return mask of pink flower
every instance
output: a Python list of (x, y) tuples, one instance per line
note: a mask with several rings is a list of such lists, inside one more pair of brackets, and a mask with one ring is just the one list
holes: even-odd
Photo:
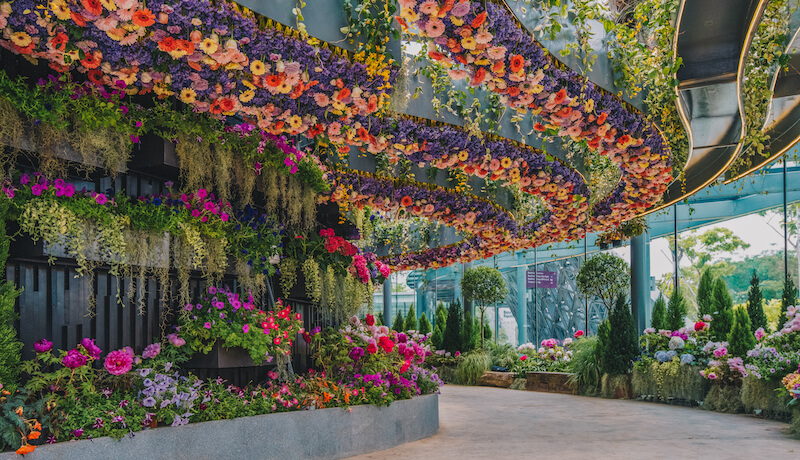
[(212, 324), (209, 322), (205, 322), (204, 325), (205, 328), (207, 329), (211, 329)]
[(229, 219), (229, 215), (225, 213), (223, 213), (220, 215), (220, 219), (224, 222), (227, 222)]
[(197, 193), (197, 197), (202, 200), (206, 198), (208, 195), (208, 193), (206, 189), (202, 188), (200, 189), (199, 189)]
[(80, 344), (84, 349), (87, 354), (93, 359), (98, 359), (103, 351), (100, 348), (96, 346), (93, 339), (83, 338)]
[(755, 331), (755, 336), (758, 341), (761, 341), (764, 337), (766, 334), (762, 326)]
[(121, 375), (130, 371), (133, 363), (133, 357), (124, 350), (115, 350), (108, 354), (105, 360), (104, 365), (105, 369), (112, 375)]
[(161, 348), (161, 343), (154, 343), (147, 346), (142, 353), (142, 357), (146, 359), (150, 359), (154, 358), (160, 354)]
[(527, 355), (522, 355), (520, 358), (521, 361), (524, 361), (528, 359)]
[(242, 328), (244, 333), (248, 333), (250, 328), (249, 325), (250, 324), (244, 324)]
[(461, 352), (460, 351), (456, 351), (455, 353), (455, 357), (459, 357), (461, 354)]
[(713, 380), (717, 379), (717, 375), (713, 372), (709, 372), (706, 377), (709, 379)]
[(574, 333), (574, 338), (576, 338), (576, 339), (584, 335), (585, 334), (583, 330), (579, 330)]
[(95, 195), (95, 199), (96, 203), (100, 205), (104, 205), (107, 203), (108, 199), (106, 195), (101, 193), (99, 193)]
[(185, 339), (179, 337), (176, 333), (172, 333), (167, 336), (168, 339), (173, 346), (178, 347), (185, 345)]
[(53, 343), (44, 338), (42, 338), (34, 343), (34, 350), (38, 353), (42, 353), (49, 352), (52, 348)]
[(724, 356), (728, 353), (728, 350), (724, 347), (720, 347), (716, 349), (715, 349), (713, 353), (716, 358), (720, 358)]
[(84, 355), (76, 349), (71, 349), (63, 359), (62, 364), (66, 367), (71, 369), (75, 369), (86, 365), (88, 361), (88, 357)]

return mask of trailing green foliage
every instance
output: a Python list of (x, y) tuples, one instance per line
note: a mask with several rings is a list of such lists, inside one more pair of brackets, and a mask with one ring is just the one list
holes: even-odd
[(457, 351), (467, 352), (461, 336), (462, 324), (462, 315), (460, 302), (454, 300), (449, 307), (446, 316), (446, 325), (443, 331), (443, 337), (442, 348), (447, 351), (453, 353)]
[(796, 306), (798, 291), (794, 284), (792, 277), (787, 272), (784, 281), (781, 304), (781, 315), (778, 321), (778, 329), (780, 329), (783, 322), (788, 319), (786, 314), (789, 306)]
[(392, 325), (392, 330), (399, 332), (404, 331), (405, 322), (401, 311), (398, 309)]
[(659, 295), (653, 306), (651, 322), (651, 327), (655, 328), (657, 331), (660, 330), (667, 329), (668, 327), (666, 319), (666, 302), (663, 295)]
[(675, 330), (679, 329), (685, 325), (684, 316), (685, 318), (687, 309), (685, 300), (678, 289), (674, 289), (672, 294), (670, 297), (667, 309), (666, 316), (667, 329), (671, 330)]
[(603, 253), (588, 260), (582, 265), (576, 279), (578, 288), (585, 297), (599, 297), (607, 309), (611, 310), (615, 298), (620, 294), (624, 294), (629, 287), (630, 283), (629, 267), (624, 260), (610, 253)]
[(420, 334), (427, 335), (431, 332), (431, 324), (429, 320), (427, 318), (425, 313), (421, 313), (423, 314), (420, 316), (419, 325), (419, 329), (418, 331)]
[(490, 370), (492, 364), (490, 355), (481, 350), (466, 354), (458, 364), (455, 371), (454, 379), (454, 383), (465, 385), (473, 385), (477, 384), (479, 378), (486, 372)]
[(703, 271), (697, 289), (697, 295), (698, 315), (701, 317), (707, 314), (712, 314), (714, 310), (713, 301), (713, 294), (715, 279), (709, 268)]
[(639, 354), (638, 338), (630, 306), (621, 294), (618, 298), (609, 318), (610, 330), (608, 345), (604, 350), (603, 361), (603, 370), (610, 375), (628, 374), (631, 370), (631, 363)]
[(708, 410), (726, 413), (738, 413), (742, 411), (741, 392), (741, 387), (732, 385), (712, 385), (703, 403), (702, 408)]
[(404, 330), (408, 331), (413, 330), (417, 330), (418, 324), (416, 313), (413, 303), (409, 309), (406, 316), (404, 323)]
[(710, 327), (710, 335), (716, 340), (721, 341), (726, 339), (731, 330), (733, 323), (733, 303), (725, 281), (721, 279), (716, 279), (713, 292), (713, 306), (712, 319)]
[(8, 282), (3, 282), (0, 285), (0, 383), (8, 389), (14, 389), (19, 383), (20, 362), (23, 345), (17, 338), (17, 332), (14, 326), (14, 322), (18, 316), (15, 311), (15, 301), (21, 292), (15, 288), (13, 284)]
[(760, 281), (758, 275), (754, 269), (751, 281), (751, 285), (748, 294), (747, 312), (751, 322), (751, 331), (754, 332), (759, 328), (767, 329), (767, 321), (763, 306), (763, 296), (759, 285)]
[(732, 328), (728, 337), (728, 350), (731, 355), (740, 357), (744, 357), (748, 351), (755, 347), (755, 337), (752, 331), (752, 325), (747, 311), (743, 308), (739, 308), (734, 311), (734, 319)]
[(692, 402), (700, 402), (704, 400), (712, 383), (700, 374), (696, 366), (681, 364), (679, 357), (672, 360), (663, 363), (650, 359), (637, 362), (634, 366), (632, 381), (634, 393), (638, 395), (651, 396), (662, 401), (667, 401), (674, 399)]

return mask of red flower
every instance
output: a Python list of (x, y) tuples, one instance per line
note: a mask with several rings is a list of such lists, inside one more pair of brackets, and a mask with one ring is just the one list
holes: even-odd
[(484, 67), (480, 67), (476, 72), (472, 79), (471, 85), (476, 86), (483, 82), (486, 77), (486, 70)]
[(412, 202), (413, 202), (410, 196), (404, 196), (401, 200), (401, 204), (403, 207), (407, 207), (411, 206)]
[(512, 56), (510, 62), (509, 69), (515, 73), (521, 70), (524, 64), (525, 60), (523, 56), (518, 54)]
[(68, 42), (68, 38), (66, 34), (60, 31), (57, 35), (50, 39), (50, 43), (53, 48), (59, 51), (65, 51), (65, 46)]
[(400, 369), (400, 373), (402, 373), (406, 372), (409, 368), (411, 364), (411, 362), (410, 360), (406, 360)]
[(81, 0), (81, 3), (86, 10), (91, 14), (96, 16), (102, 14), (102, 6), (99, 0)]
[(87, 53), (84, 58), (79, 62), (87, 69), (94, 69), (100, 66), (102, 57), (102, 54), (97, 50), (92, 53)]
[(271, 87), (275, 87), (279, 86), (282, 82), (283, 80), (284, 79), (277, 75), (270, 75), (265, 78), (265, 80), (267, 85)]
[(553, 102), (556, 104), (561, 104), (566, 98), (566, 90), (563, 88), (557, 92)]
[(71, 11), (70, 14), (71, 18), (77, 25), (81, 27), (85, 27), (86, 25), (85, 18), (81, 15), (80, 14), (73, 11)]
[(575, 332), (574, 336), (576, 339), (584, 335), (584, 331), (583, 330), (579, 330)]
[(368, 314), (366, 317), (365, 321), (368, 326), (372, 326), (375, 324), (375, 320), (373, 315), (372, 314)]
[(524, 361), (528, 359), (527, 355), (522, 355), (520, 358), (521, 361)]
[(600, 114), (597, 119), (597, 124), (599, 125), (603, 125), (605, 122), (607, 118), (608, 114), (605, 112), (604, 112)]
[(158, 45), (159, 49), (165, 52), (169, 52), (174, 51), (177, 47), (177, 43), (175, 39), (170, 36), (166, 36)]
[(370, 354), (374, 354), (376, 353), (378, 349), (376, 345), (377, 344), (371, 343), (367, 345), (367, 352)]
[(533, 127), (536, 131), (543, 132), (546, 130), (545, 126), (540, 123), (537, 122)]
[(342, 88), (338, 93), (336, 97), (337, 100), (342, 101), (351, 95), (351, 92), (349, 88)]
[(155, 16), (150, 9), (143, 9), (136, 11), (133, 15), (132, 22), (136, 25), (143, 27), (147, 27), (153, 25), (155, 22)]
[(103, 85), (104, 83), (102, 78), (103, 76), (103, 72), (99, 69), (92, 69), (87, 73), (89, 80), (93, 83), (97, 85)]
[(699, 321), (695, 323), (694, 327), (695, 331), (700, 331), (704, 329), (706, 325), (707, 324), (702, 321)]
[(487, 15), (486, 11), (482, 11), (471, 23), (471, 27), (476, 29), (482, 25), (485, 21), (487, 17)]
[(223, 112), (230, 112), (234, 110), (235, 104), (233, 100), (229, 98), (221, 98), (220, 101), (220, 106)]
[(387, 353), (389, 353), (393, 350), (395, 343), (391, 340), (386, 336), (383, 336), (378, 339), (378, 345)]

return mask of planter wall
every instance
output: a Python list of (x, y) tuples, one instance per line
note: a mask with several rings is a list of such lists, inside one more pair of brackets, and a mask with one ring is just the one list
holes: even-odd
[(528, 372), (526, 376), (526, 390), (531, 391), (536, 391), (567, 394), (576, 394), (576, 387), (568, 382), (569, 378), (572, 375), (568, 373), (548, 372)]
[(774, 381), (760, 380), (754, 377), (749, 376), (742, 379), (741, 398), (745, 413), (755, 413), (762, 416), (779, 420), (788, 421), (792, 418), (792, 409), (786, 406), (791, 399), (791, 396), (779, 396), (775, 390), (782, 387), (781, 381)]
[[(110, 438), (76, 441), (38, 447), (34, 453), (24, 457), (33, 460), (89, 460), (190, 459), (194, 460), (320, 458), (330, 459), (346, 457), (386, 449), (433, 435), (439, 428), (438, 395), (426, 395), (409, 400), (397, 401), (388, 407), (354, 406), (351, 411), (338, 408), (274, 414), (192, 424), (180, 427), (166, 427), (140, 432), (133, 437), (116, 441)], [(12, 452), (0, 453), (0, 460), (19, 460), (19, 456)]]

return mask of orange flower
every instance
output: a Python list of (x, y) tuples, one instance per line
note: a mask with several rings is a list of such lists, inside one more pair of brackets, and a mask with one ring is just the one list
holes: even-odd
[(608, 113), (604, 112), (603, 112), (598, 116), (597, 120), (597, 124), (599, 125), (603, 125), (607, 119)]
[(518, 54), (511, 57), (509, 69), (514, 73), (519, 72), (522, 68), (524, 64), (525, 60), (523, 59), (525, 58)]
[(88, 13), (96, 16), (102, 14), (102, 6), (99, 0), (81, 0), (81, 3)]
[(21, 416), (23, 415), (23, 407), (21, 406), (14, 410), (14, 412), (18, 415)]
[(177, 49), (180, 51), (184, 52), (189, 55), (194, 53), (195, 49), (195, 46), (193, 42), (181, 39), (180, 39), (178, 40), (177, 41)]
[(543, 132), (546, 130), (545, 126), (540, 123), (536, 123), (533, 127), (535, 131)]
[(338, 93), (336, 97), (337, 100), (341, 101), (345, 99), (351, 95), (351, 92), (349, 88), (342, 88)]
[(169, 52), (174, 51), (177, 47), (177, 43), (175, 39), (170, 36), (166, 36), (158, 45), (159, 49), (165, 52)]
[(265, 78), (265, 80), (267, 85), (271, 87), (277, 87), (281, 83), (283, 79), (279, 76), (277, 75), (270, 75)]
[(55, 49), (62, 52), (65, 50), (65, 46), (68, 41), (68, 38), (66, 34), (60, 31), (56, 36), (52, 37), (50, 41), (51, 46)]
[(39, 431), (31, 431), (28, 435), (28, 440), (35, 440), (39, 438), (41, 434), (41, 432)]
[(155, 22), (155, 16), (150, 9), (140, 9), (133, 14), (132, 20), (134, 24), (143, 27), (147, 27), (153, 25)]
[(484, 12), (482, 12), (473, 20), (471, 24), (472, 28), (477, 28), (481, 26), (485, 21), (487, 17), (487, 14), (485, 10)]
[(471, 84), (474, 86), (476, 86), (483, 82), (486, 76), (486, 70), (484, 67), (480, 67), (477, 71), (473, 77)]
[(223, 112), (232, 112), (235, 106), (235, 102), (232, 99), (228, 98), (221, 98), (220, 103), (220, 108), (221, 106)]
[(561, 104), (566, 98), (566, 90), (563, 88), (557, 92), (553, 102), (556, 104)]
[(42, 426), (41, 424), (37, 419), (34, 424), (34, 429), (37, 430), (41, 430)]
[(102, 78), (103, 76), (103, 72), (99, 69), (91, 69), (87, 74), (88, 77), (91, 82), (98, 85), (103, 85), (104, 83)]
[(85, 27), (86, 25), (85, 18), (81, 15), (80, 14), (73, 11), (72, 12), (71, 10), (70, 15), (72, 19), (77, 25), (81, 27)]
[(100, 66), (102, 57), (102, 55), (100, 51), (97, 50), (92, 53), (87, 53), (84, 59), (80, 60), (81, 65), (83, 65), (87, 69), (94, 69)]
[(410, 196), (404, 196), (401, 200), (401, 205), (404, 207), (409, 207), (412, 203), (413, 202)]
[(32, 453), (35, 449), (35, 447), (31, 445), (25, 444), (23, 444), (20, 448), (15, 451), (19, 455), (24, 455), (30, 453)]

